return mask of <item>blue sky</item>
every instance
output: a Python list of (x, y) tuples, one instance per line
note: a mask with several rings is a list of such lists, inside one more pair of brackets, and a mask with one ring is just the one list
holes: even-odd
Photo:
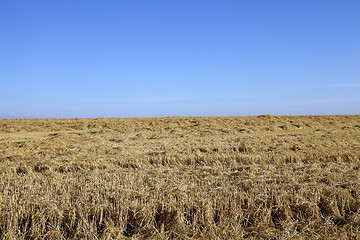
[(235, 1), (219, 0), (144, 1), (134, 0), (125, 1), (63, 0), (41, 1), (1, 0), (0, 5), (0, 118), (58, 118), (81, 117), (133, 117), (186, 116), (217, 116), (269, 114), (280, 115), (335, 114), (360, 114), (360, 0), (239, 0)]

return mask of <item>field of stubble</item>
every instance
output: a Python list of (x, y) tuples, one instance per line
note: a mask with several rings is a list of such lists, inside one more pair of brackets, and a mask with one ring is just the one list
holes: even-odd
[(360, 116), (274, 116), (264, 115), (255, 117), (181, 117), (125, 119), (57, 119), (0, 120), (0, 239), (360, 239)]

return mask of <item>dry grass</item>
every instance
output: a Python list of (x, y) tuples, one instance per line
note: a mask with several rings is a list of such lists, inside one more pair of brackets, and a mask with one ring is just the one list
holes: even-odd
[(260, 117), (168, 118), (119, 119), (58, 119), (0, 120), (0, 238), (5, 239), (360, 239), (360, 116), (314, 116), (280, 117), (265, 115)]

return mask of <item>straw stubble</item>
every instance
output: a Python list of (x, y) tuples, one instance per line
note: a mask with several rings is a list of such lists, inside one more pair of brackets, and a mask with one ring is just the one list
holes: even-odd
[(123, 119), (46, 119), (0, 120), (0, 235), (2, 239), (340, 239), (359, 239), (360, 233), (360, 116), (276, 116), (264, 115), (256, 117), (182, 117)]

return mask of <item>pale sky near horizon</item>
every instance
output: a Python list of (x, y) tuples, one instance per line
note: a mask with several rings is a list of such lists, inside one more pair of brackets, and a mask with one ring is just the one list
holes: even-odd
[(49, 0), (1, 0), (0, 5), (0, 118), (60, 118), (83, 117), (154, 117), (177, 116), (232, 116), (268, 114), (286, 115), (360, 114), (360, 0), (354, 0), (221, 0), (141, 1)]

